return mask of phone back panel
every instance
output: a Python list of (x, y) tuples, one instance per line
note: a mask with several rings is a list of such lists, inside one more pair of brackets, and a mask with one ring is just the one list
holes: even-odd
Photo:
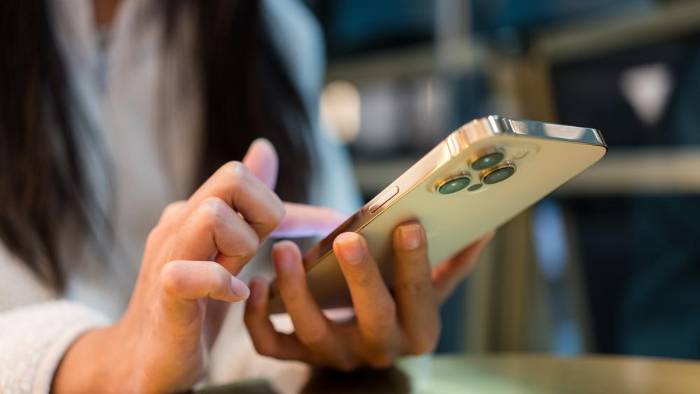
[[(331, 247), (333, 239), (342, 232), (353, 231), (363, 234), (388, 286), (392, 285), (392, 232), (398, 224), (415, 219), (425, 227), (430, 263), (435, 265), (450, 257), (487, 232), (503, 224), (602, 158), (607, 149), (597, 130), (527, 121), (519, 121), (493, 116), (470, 122), (450, 135), (331, 234), (304, 255), (309, 286), (315, 298), (323, 308), (352, 305), (346, 283)], [(488, 184), (481, 181), (488, 170), (479, 171), (472, 168), (474, 161), (488, 152), (500, 151), (504, 156), (500, 163), (507, 163), (516, 169), (512, 176), (498, 183)], [(481, 184), (480, 189), (471, 191), (467, 188), (451, 194), (438, 193), (438, 185), (456, 175), (471, 177), (470, 186)], [(271, 312), (283, 311), (283, 306), (276, 296), (271, 301)]]

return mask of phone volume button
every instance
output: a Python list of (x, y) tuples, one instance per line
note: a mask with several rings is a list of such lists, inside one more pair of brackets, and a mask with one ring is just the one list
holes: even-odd
[(380, 194), (371, 201), (368, 207), (369, 213), (371, 214), (375, 213), (389, 201), (395, 196), (399, 193), (399, 186), (393, 186)]

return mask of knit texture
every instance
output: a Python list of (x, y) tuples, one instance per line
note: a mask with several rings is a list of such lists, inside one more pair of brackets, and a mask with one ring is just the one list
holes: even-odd
[(43, 394), (49, 392), (55, 370), (69, 346), (86, 330), (105, 324), (107, 319), (97, 313), (81, 305), (66, 301), (53, 301), (22, 307), (0, 314), (0, 335), (2, 346), (0, 354), (0, 394)]

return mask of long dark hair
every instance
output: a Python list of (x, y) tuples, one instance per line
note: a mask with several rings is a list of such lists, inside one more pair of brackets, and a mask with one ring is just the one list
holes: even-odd
[[(25, 0), (21, 1), (0, 1), (0, 46), (3, 52), (0, 62), (0, 242), (43, 279), (58, 289), (64, 285), (58, 242), (61, 226), (70, 218), (87, 236), (94, 232), (90, 216), (97, 204), (81, 160), (84, 141), (91, 138), (89, 125), (76, 125), (74, 119), (83, 119), (72, 95), (49, 19), (48, 0)], [(272, 44), (263, 22), (260, 0), (156, 0), (166, 16), (165, 29), (170, 29), (186, 8), (194, 14), (196, 30), (196, 57), (202, 101), (202, 133), (204, 137), (196, 184), (202, 181), (224, 162), (242, 158), (250, 142), (259, 137), (268, 138), (278, 149), (281, 164), (277, 192), (286, 200), (305, 201), (312, 164), (312, 152), (308, 134), (309, 122), (303, 103)]]

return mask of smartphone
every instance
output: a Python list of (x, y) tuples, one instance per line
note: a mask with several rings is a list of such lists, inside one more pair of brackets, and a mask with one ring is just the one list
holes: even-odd
[[(415, 219), (423, 225), (427, 236), (429, 262), (437, 264), (452, 256), (485, 233), (503, 224), (602, 158), (608, 149), (600, 132), (594, 129), (515, 119), (493, 115), (474, 120), (458, 128), (330, 234), (305, 253), (304, 262), (309, 287), (316, 301), (324, 309), (351, 305), (350, 294), (332, 248), (332, 242), (339, 233), (350, 231), (356, 232), (364, 236), (387, 284), (391, 288), (393, 282), (392, 263), (392, 233), (397, 225)], [(273, 282), (271, 290), (270, 313), (284, 312), (284, 307)]]

